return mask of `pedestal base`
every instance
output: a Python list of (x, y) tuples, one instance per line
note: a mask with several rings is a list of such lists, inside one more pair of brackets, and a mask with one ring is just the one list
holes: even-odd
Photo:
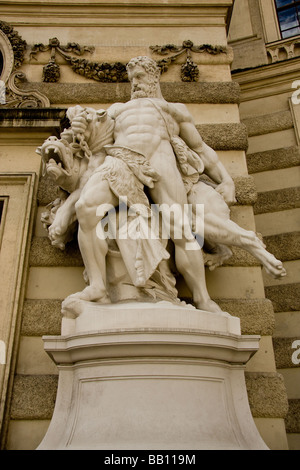
[(163, 302), (156, 304), (124, 304), (102, 306), (85, 302), (81, 316), (74, 318), (65, 318), (63, 324), (63, 336), (44, 337), (45, 349), (59, 367), (59, 383), (55, 411), (47, 433), (38, 449), (104, 449), (108, 450), (141, 449), (179, 450), (222, 449), (230, 450), (253, 449), (267, 449), (254, 424), (248, 402), (244, 376), (244, 366), (258, 348), (259, 336), (240, 336), (239, 319), (223, 314), (215, 314)]

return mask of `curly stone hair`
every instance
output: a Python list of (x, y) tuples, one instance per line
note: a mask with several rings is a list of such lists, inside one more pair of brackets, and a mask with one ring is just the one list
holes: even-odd
[(161, 71), (156, 61), (146, 56), (138, 56), (138, 57), (131, 59), (127, 65), (127, 70), (129, 70), (137, 65), (143, 67), (146, 71), (148, 73), (158, 79), (160, 75)]

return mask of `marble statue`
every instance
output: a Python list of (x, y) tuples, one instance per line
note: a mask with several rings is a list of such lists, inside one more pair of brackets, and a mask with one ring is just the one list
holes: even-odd
[[(243, 229), (230, 220), (230, 205), (235, 204), (235, 189), (233, 181), (214, 150), (203, 141), (185, 105), (166, 102), (161, 93), (159, 80), (160, 72), (155, 61), (147, 57), (136, 57), (126, 65), (131, 86), (131, 98), (128, 102), (112, 104), (107, 111), (77, 106), (68, 109), (67, 113), (71, 126), (62, 132), (60, 139), (50, 136), (38, 150), (42, 157), (45, 172), (54, 179), (59, 189), (59, 196), (42, 216), (52, 243), (62, 249), (78, 229), (78, 242), (85, 268), (86, 288), (65, 300), (65, 304), (74, 305), (80, 301), (97, 302), (104, 305), (114, 300), (108, 287), (114, 261), (110, 256), (112, 246), (120, 255), (126, 278), (124, 284), (133, 286), (137, 293), (149, 294), (149, 299), (167, 299), (178, 302), (174, 272), (181, 273), (192, 295), (194, 305), (197, 309), (218, 313), (222, 310), (208, 295), (205, 278), (205, 262), (211, 270), (220, 265), (232, 254), (229, 247), (236, 245), (248, 251), (257, 258), (271, 275), (279, 279), (286, 274), (281, 262), (268, 252), (255, 233)], [(154, 233), (150, 224), (155, 208), (159, 209), (160, 222), (168, 231), (163, 231), (161, 227)], [(104, 223), (114, 219), (114, 235), (108, 238)], [(118, 284), (118, 268), (115, 268), (113, 285)], [(191, 214), (187, 214), (186, 207), (192, 207)], [(125, 213), (127, 217), (125, 226), (122, 221)], [(203, 208), (203, 212), (196, 210), (200, 204)], [(134, 232), (136, 236), (130, 236), (130, 230)], [(203, 256), (203, 245), (206, 250)]]

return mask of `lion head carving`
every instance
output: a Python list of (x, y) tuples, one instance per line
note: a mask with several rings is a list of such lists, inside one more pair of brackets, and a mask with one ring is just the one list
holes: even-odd
[[(71, 126), (60, 134), (60, 138), (53, 136), (48, 137), (40, 148), (35, 151), (42, 157), (43, 176), (49, 176), (57, 186), (58, 197), (47, 206), (46, 210), (42, 215), (42, 222), (48, 230), (52, 244), (64, 249), (65, 243), (70, 240), (70, 233), (74, 232), (76, 217), (75, 212), (76, 194), (79, 194), (89, 175), (104, 162), (106, 152), (102, 149), (106, 145), (112, 144), (113, 140), (114, 121), (105, 110), (97, 110), (90, 108), (83, 108), (79, 106), (68, 108), (67, 113)], [(79, 133), (76, 124), (79, 120), (83, 125), (84, 131)], [(64, 220), (64, 227), (59, 230), (60, 220)]]

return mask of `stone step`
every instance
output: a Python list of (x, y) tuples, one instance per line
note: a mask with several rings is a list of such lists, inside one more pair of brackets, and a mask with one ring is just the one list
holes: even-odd
[(230, 123), (226, 124), (204, 124), (196, 126), (201, 136), (205, 143), (215, 150), (242, 150), (246, 151), (248, 147), (247, 129), (245, 125), (241, 123)]
[(288, 413), (285, 419), (285, 424), (287, 433), (300, 433), (300, 399), (289, 399), (288, 402), (289, 408)]
[(263, 239), (268, 251), (275, 255), (274, 256), (282, 261), (289, 261), (296, 260), (300, 258), (300, 233), (299, 231), (293, 232), (264, 237)]
[(255, 116), (243, 119), (243, 123), (246, 125), (248, 132), (249, 137), (267, 134), (293, 128), (293, 119), (290, 111), (283, 111), (274, 113), (260, 116)]
[(249, 174), (252, 174), (267, 171), (289, 168), (300, 165), (300, 146), (294, 146), (292, 147), (280, 148), (278, 149), (250, 154), (247, 155), (247, 162), (248, 170)]
[(30, 419), (51, 419), (54, 409), (56, 397), (58, 381), (58, 375), (25, 375), (17, 374), (14, 379), (14, 383), (12, 395), (11, 412), (10, 419)]
[(258, 418), (280, 418), (278, 417), (285, 418), (288, 411), (288, 402), (283, 377), (277, 373), (246, 372), (245, 376), (248, 395), (249, 403), (253, 417)]
[(300, 207), (300, 187), (292, 187), (276, 190), (263, 192), (257, 194), (257, 199), (253, 207), (255, 215), (286, 210), (295, 209)]
[(288, 284), (280, 285), (265, 287), (265, 293), (266, 297), (272, 301), (274, 312), (279, 312), (300, 311), (300, 283), (294, 283), (292, 284)]

